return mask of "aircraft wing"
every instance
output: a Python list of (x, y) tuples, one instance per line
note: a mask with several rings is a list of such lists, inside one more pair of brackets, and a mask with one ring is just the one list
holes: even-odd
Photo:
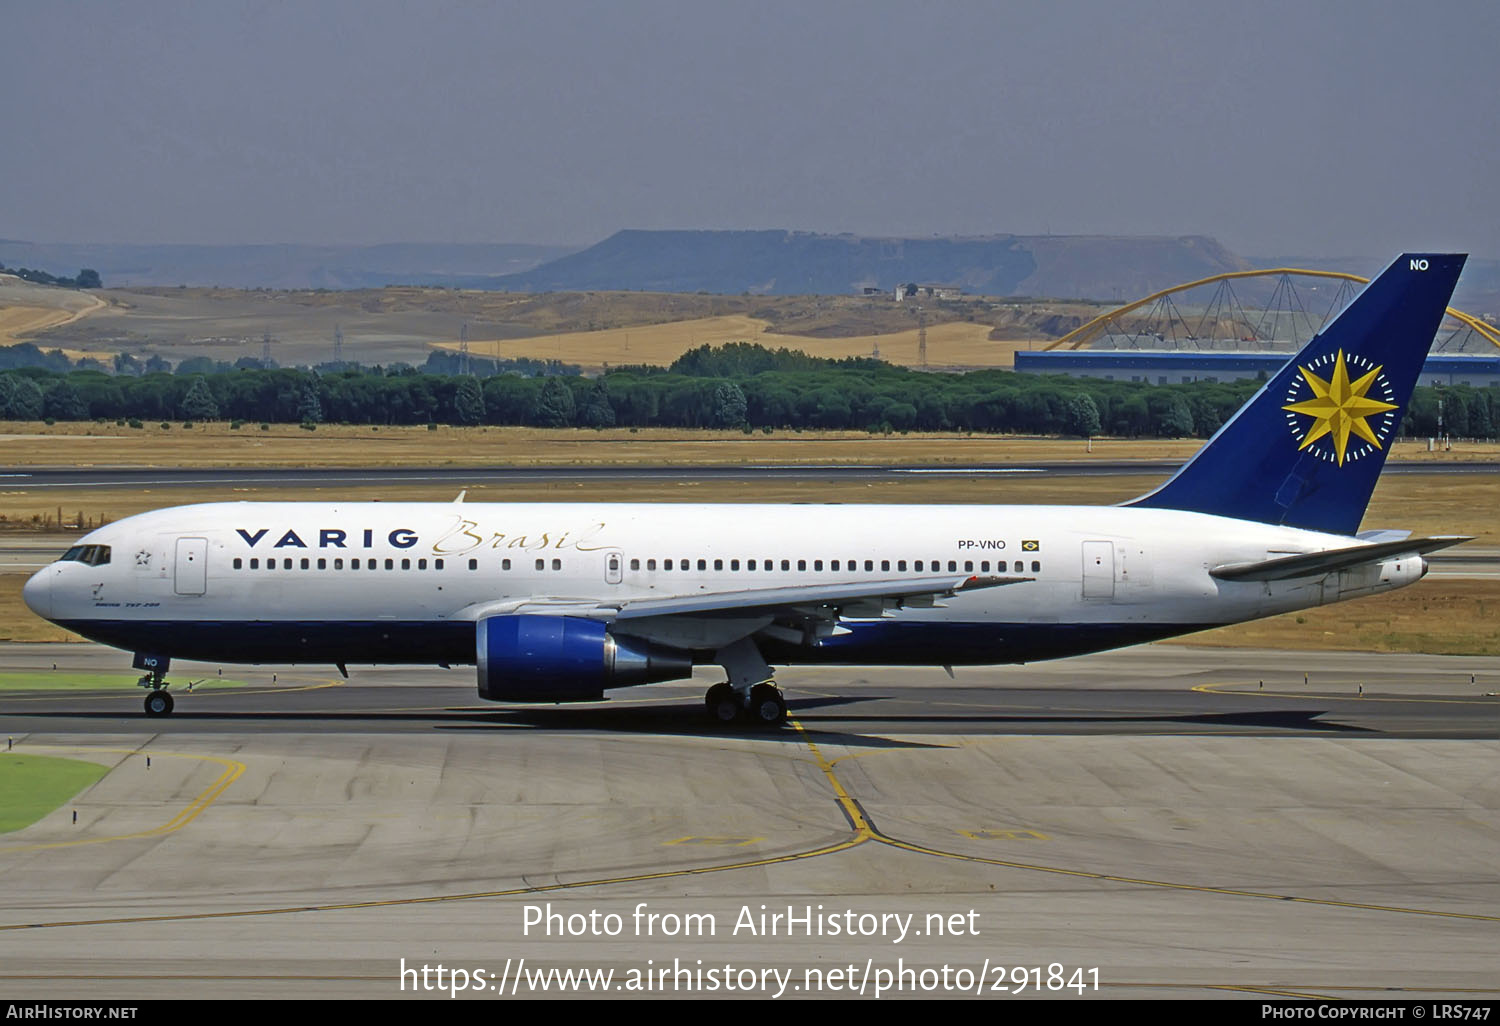
[(713, 593), (703, 595), (637, 599), (620, 602), (614, 620), (624, 620), (661, 615), (730, 613), (737, 615), (785, 610), (805, 611), (817, 607), (871, 607), (848, 615), (881, 615), (877, 610), (933, 605), (939, 600), (962, 592), (1032, 581), (1036, 578), (1013, 576), (959, 576), (947, 575), (841, 584), (819, 584)]
[(828, 583), (709, 592), (703, 594), (622, 599), (616, 602), (560, 597), (542, 597), (500, 605), (486, 604), (465, 610), (465, 617), (474, 619), (498, 613), (571, 615), (616, 621), (679, 615), (706, 616), (717, 614), (739, 616), (796, 612), (804, 614), (818, 608), (841, 610), (852, 616), (878, 616), (887, 609), (929, 606), (962, 592), (1032, 581), (1034, 577), (947, 575), (834, 584)]
[(1471, 536), (1434, 536), (1423, 538), (1405, 539), (1352, 546), (1251, 562), (1226, 564), (1212, 568), (1209, 572), (1215, 578), (1230, 581), (1272, 581), (1321, 575), (1407, 554), (1420, 555), (1471, 540)]

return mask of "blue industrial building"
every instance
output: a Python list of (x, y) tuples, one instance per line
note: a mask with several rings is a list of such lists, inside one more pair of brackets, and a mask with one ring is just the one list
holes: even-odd
[[(1014, 369), (1018, 372), (1166, 384), (1230, 381), (1245, 378), (1271, 378), (1293, 354), (1268, 352), (1126, 351), (1122, 350), (1058, 350), (1050, 351), (1016, 351)], [(1467, 385), (1478, 387), (1500, 384), (1500, 356), (1429, 354), (1419, 379), (1421, 385)]]

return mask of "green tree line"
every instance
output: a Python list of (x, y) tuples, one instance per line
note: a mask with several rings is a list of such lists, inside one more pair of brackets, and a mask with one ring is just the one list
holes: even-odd
[[(693, 350), (668, 368), (628, 367), (599, 376), (498, 374), (489, 376), (425, 373), (411, 367), (322, 369), (241, 367), (205, 373), (112, 374), (99, 369), (58, 370), (30, 365), (0, 373), (0, 417), (7, 419), (102, 420), (233, 420), (285, 423), (422, 424), (831, 430), (936, 431), (1137, 437), (1208, 437), (1260, 387), (1256, 380), (1166, 385), (1018, 374), (999, 370), (928, 374), (867, 359), (828, 360), (738, 343)], [(1493, 438), (1500, 420), (1500, 388), (1451, 387), (1418, 389), (1403, 423), (1407, 435), (1436, 435), (1440, 396), (1446, 435)]]

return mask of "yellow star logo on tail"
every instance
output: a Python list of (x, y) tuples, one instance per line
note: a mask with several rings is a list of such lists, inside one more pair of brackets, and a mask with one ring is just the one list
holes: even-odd
[(1393, 404), (1367, 397), (1366, 393), (1382, 369), (1378, 366), (1353, 382), (1349, 379), (1344, 353), (1340, 349), (1330, 380), (1325, 381), (1304, 367), (1298, 368), (1313, 393), (1314, 398), (1283, 406), (1284, 410), (1312, 417), (1313, 421), (1299, 445), (1299, 450), (1308, 448), (1313, 442), (1325, 435), (1332, 435), (1338, 463), (1342, 467), (1350, 435), (1354, 434), (1379, 448), (1379, 440), (1366, 421), (1373, 415), (1398, 408)]

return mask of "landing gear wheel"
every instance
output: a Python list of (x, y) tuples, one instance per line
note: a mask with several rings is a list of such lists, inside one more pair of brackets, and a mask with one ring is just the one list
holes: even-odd
[(749, 716), (752, 722), (765, 726), (779, 726), (786, 721), (787, 709), (784, 697), (780, 689), (773, 684), (763, 683), (752, 688), (750, 694)]
[(170, 714), (174, 707), (174, 701), (171, 695), (165, 690), (154, 690), (148, 693), (144, 701), (144, 708), (147, 716), (165, 716)]
[(705, 703), (708, 716), (717, 723), (729, 723), (737, 719), (741, 711), (741, 705), (732, 687), (725, 681), (711, 687), (706, 694)]

